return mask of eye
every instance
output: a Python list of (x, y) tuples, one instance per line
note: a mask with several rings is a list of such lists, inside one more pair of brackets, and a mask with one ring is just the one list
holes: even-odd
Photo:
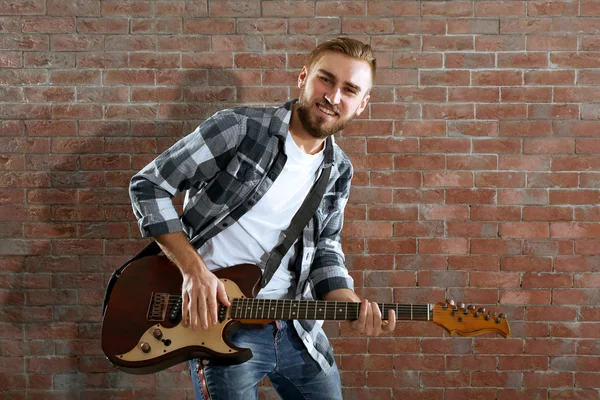
[(351, 88), (346, 88), (345, 90), (349, 93), (353, 95), (357, 94), (356, 93), (356, 90), (355, 90)]
[(320, 78), (323, 82), (328, 83), (332, 82), (331, 81), (330, 79), (324, 76), (321, 76)]

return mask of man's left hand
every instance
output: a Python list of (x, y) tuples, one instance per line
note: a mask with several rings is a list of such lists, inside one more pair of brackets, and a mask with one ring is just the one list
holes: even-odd
[(382, 314), (377, 302), (370, 302), (366, 299), (361, 301), (361, 306), (359, 314), (359, 319), (350, 323), (351, 328), (359, 332), (368, 336), (378, 336), (384, 332), (391, 332), (395, 330), (396, 318), (394, 310), (389, 310), (387, 320), (382, 320)]

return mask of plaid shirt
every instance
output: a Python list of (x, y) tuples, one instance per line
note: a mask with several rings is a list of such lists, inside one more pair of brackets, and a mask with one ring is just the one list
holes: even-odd
[[(282, 170), (286, 160), (284, 145), (294, 100), (278, 108), (237, 108), (219, 111), (190, 134), (180, 140), (133, 177), (130, 186), (130, 196), (142, 235), (148, 237), (181, 231), (186, 233), (196, 248), (235, 222), (263, 196)], [(353, 281), (346, 268), (340, 240), (344, 208), (348, 198), (353, 170), (349, 159), (330, 137), (327, 141), (322, 168), (332, 164), (331, 175), (324, 195), (316, 214), (304, 228), (296, 261), (296, 299), (319, 300), (330, 291), (343, 288), (353, 289)], [(295, 320), (294, 325), (307, 350), (324, 371), (328, 371), (334, 361), (332, 348), (322, 329), (322, 321)], [(186, 192), (183, 214), (179, 216), (170, 198), (181, 192)]]

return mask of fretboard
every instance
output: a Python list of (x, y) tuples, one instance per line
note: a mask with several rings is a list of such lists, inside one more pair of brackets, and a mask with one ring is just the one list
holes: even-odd
[[(272, 320), (276, 319), (287, 320), (297, 319), (306, 320), (358, 320), (361, 303), (356, 302), (288, 300), (256, 299), (251, 298), (234, 298), (231, 302), (230, 318), (241, 320), (246, 319), (265, 319)], [(431, 319), (429, 304), (407, 304), (379, 303), (378, 305), (382, 313), (382, 318), (387, 319), (389, 310), (395, 310), (396, 320), (420, 320), (427, 321)]]

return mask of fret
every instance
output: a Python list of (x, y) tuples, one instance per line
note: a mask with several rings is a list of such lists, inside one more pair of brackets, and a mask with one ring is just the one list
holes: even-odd
[(276, 300), (275, 313), (274, 317), (277, 319), (282, 319), (281, 316), (281, 312), (280, 314), (279, 309), (280, 303), (283, 311), (283, 304), (281, 304), (281, 300)]
[(411, 320), (413, 320), (413, 306), (411, 303), (410, 308), (411, 316)]
[(308, 320), (308, 302), (305, 302), (305, 319)]

